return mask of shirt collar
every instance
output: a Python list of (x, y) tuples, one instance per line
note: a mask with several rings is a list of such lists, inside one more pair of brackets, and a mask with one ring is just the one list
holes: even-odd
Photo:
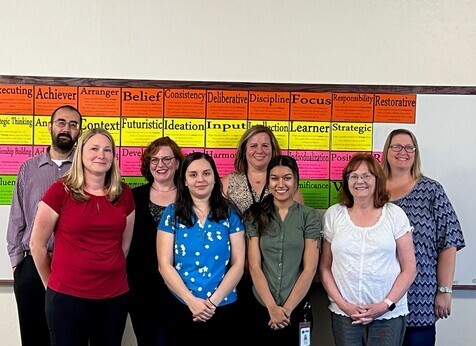
[[(46, 164), (52, 165), (56, 164), (52, 161), (50, 154), (50, 150), (51, 148), (49, 145), (48, 147), (44, 155), (43, 155), (39, 158), (38, 167), (40, 167)], [(73, 150), (65, 161), (65, 162), (72, 163), (74, 155), (75, 149), (74, 147)]]

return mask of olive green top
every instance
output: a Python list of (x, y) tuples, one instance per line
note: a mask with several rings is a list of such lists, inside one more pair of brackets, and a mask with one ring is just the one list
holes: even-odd
[[(287, 299), (303, 269), (302, 264), (304, 249), (305, 239), (319, 239), (321, 234), (321, 224), (318, 212), (314, 209), (295, 202), (289, 209), (288, 213), (284, 221), (281, 221), (277, 208), (275, 214), (271, 220), (268, 232), (261, 234), (260, 244), (262, 269), (267, 280), (270, 291), (277, 305), (282, 306)], [(246, 224), (246, 233), (247, 237), (260, 237), (258, 231), (253, 227), (251, 222)], [(254, 286), (253, 291), (255, 296), (260, 303), (264, 305)]]

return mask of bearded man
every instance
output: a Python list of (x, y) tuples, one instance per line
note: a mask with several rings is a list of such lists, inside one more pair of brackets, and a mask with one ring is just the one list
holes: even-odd
[[(7, 247), (11, 262), (14, 280), (14, 290), (18, 311), (21, 338), (23, 346), (47, 346), (51, 345), (45, 313), (45, 290), (30, 253), (29, 244), (37, 207), (44, 193), (52, 183), (63, 176), (71, 167), (75, 145), (81, 133), (81, 115), (75, 107), (65, 105), (57, 108), (52, 114), (48, 127), (51, 137), (51, 144), (44, 153), (26, 160), (20, 167), (13, 193), (7, 232)], [(53, 236), (48, 243), (48, 250), (51, 255), (53, 248)]]

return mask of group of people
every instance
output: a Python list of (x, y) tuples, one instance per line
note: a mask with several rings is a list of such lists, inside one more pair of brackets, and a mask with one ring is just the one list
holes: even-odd
[(343, 170), (339, 202), (325, 211), (322, 221), (317, 210), (306, 206), (299, 185), (299, 166), (293, 157), (282, 154), (278, 142), (269, 127), (258, 125), (249, 128), (239, 140), (233, 173), (220, 177), (214, 159), (202, 151), (185, 156), (177, 143), (168, 137), (157, 138), (142, 152), (141, 172), (148, 183), (133, 189), (123, 182), (116, 161), (116, 144), (107, 130), (97, 128), (81, 134), (81, 114), (72, 106), (62, 106), (54, 111), (48, 126), (53, 142), (45, 153), (27, 160), (20, 169), (14, 191), (7, 234), (8, 249), (14, 273), (14, 286), (23, 345), (120, 345), (128, 314), (139, 346), (158, 345), (174, 346), (202, 342), (212, 345), (222, 345), (222, 334), (238, 342), (249, 340), (277, 345), (299, 345), (305, 326), (313, 320), (309, 307), (311, 285), (317, 274), (329, 296), (333, 336), (336, 345), (435, 345), (435, 322), (451, 314), (451, 291), (457, 250), (465, 246), (457, 216), (442, 186), (421, 173), (418, 143), (410, 131), (402, 129), (392, 131), (385, 142), (382, 165), (370, 154), (355, 154)]

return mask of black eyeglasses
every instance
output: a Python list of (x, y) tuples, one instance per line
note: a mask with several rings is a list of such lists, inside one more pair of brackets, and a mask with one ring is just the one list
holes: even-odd
[(403, 146), (399, 144), (394, 144), (389, 146), (391, 150), (395, 152), (399, 152), (403, 149), (408, 153), (412, 153), (416, 151), (417, 147), (412, 145), (407, 145)]
[(154, 157), (153, 156), (150, 160), (150, 164), (153, 165), (158, 165), (161, 160), (164, 165), (168, 166), (174, 158), (175, 157), (166, 156), (162, 158)]
[(74, 129), (75, 130), (79, 128), (79, 123), (75, 121), (67, 121), (63, 119), (58, 119), (52, 122), (55, 124), (60, 128), (63, 128), (67, 126), (65, 125), (69, 125), (70, 129)]

